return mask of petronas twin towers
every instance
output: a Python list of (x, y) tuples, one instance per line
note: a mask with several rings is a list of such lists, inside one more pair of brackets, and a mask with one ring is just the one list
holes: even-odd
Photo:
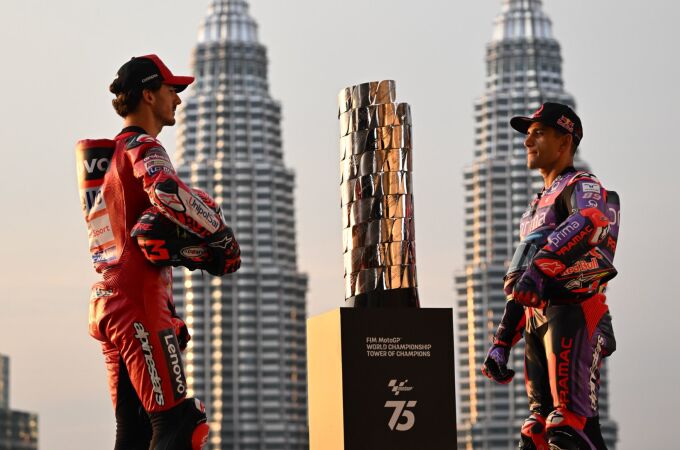
[(222, 207), (226, 220), (235, 229), (242, 253), (242, 266), (237, 273), (221, 278), (180, 270), (175, 271), (174, 294), (178, 307), (192, 330), (192, 338), (186, 357), (187, 380), (193, 396), (201, 398), (206, 404), (211, 422), (210, 449), (262, 449), (300, 450), (307, 448), (305, 315), (306, 276), (297, 270), (293, 191), (295, 175), (283, 164), (281, 134), (281, 108), (268, 91), (266, 49), (258, 42), (256, 22), (250, 17), (245, 0), (214, 0), (201, 27), (193, 63), (196, 83), (179, 117), (179, 139), (176, 159), (180, 176), (192, 185), (213, 194)]
[[(211, 423), (210, 449), (259, 450), (302, 450), (308, 448), (305, 328), (307, 279), (297, 268), (293, 189), (295, 176), (283, 163), (281, 135), (281, 106), (268, 92), (266, 48), (258, 41), (256, 24), (245, 0), (213, 0), (200, 29), (193, 62), (196, 82), (180, 113), (177, 164), (179, 175), (191, 185), (212, 193), (222, 206), (227, 221), (235, 229), (242, 251), (242, 267), (237, 273), (221, 279), (183, 270), (175, 270), (174, 297), (193, 333), (185, 362), (191, 394), (205, 401)], [(518, 237), (518, 220), (532, 195), (542, 185), (527, 171), (522, 140), (507, 124), (510, 116), (529, 113), (547, 99), (574, 105), (574, 99), (563, 90), (560, 48), (552, 34), (550, 21), (542, 11), (540, 0), (505, 0), (491, 42), (487, 47), (486, 91), (475, 103), (476, 128), (473, 163), (464, 170), (465, 196), (465, 244), (464, 267), (456, 275), (456, 302), (459, 397), (459, 449), (509, 449), (515, 446), (521, 421), (528, 415), (522, 375), (521, 348), (512, 357), (519, 379), (509, 386), (494, 386), (478, 374), (493, 331), (503, 311), (502, 277)], [(616, 432), (615, 424), (608, 420), (606, 370), (602, 371), (601, 409), (603, 430), (612, 450)]]

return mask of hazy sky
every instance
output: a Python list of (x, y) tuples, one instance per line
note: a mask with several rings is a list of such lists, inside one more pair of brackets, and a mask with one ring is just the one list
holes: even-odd
[[(87, 335), (87, 308), (90, 284), (97, 278), (90, 264), (75, 180), (74, 143), (81, 138), (112, 137), (121, 125), (111, 106), (107, 88), (118, 67), (131, 56), (157, 52), (176, 74), (189, 73), (191, 53), (209, 0), (85, 1), (3, 0), (0, 18), (1, 71), (0, 132), (2, 160), (0, 186), (3, 211), (0, 223), (0, 353), (11, 356), (11, 407), (40, 413), (41, 450), (94, 450), (112, 448), (114, 425), (103, 361), (97, 343)], [(396, 79), (398, 100), (411, 103), (414, 126), (414, 184), (420, 294), (424, 306), (453, 306), (453, 272), (462, 265), (463, 221), (462, 169), (473, 160), (473, 100), (483, 92), (485, 46), (492, 36), (493, 21), (501, 8), (501, 0), (452, 1), (448, 0), (251, 0), (251, 13), (258, 22), (260, 41), (268, 47), (270, 94), (282, 102), (285, 161), (296, 173), (296, 207), (299, 266), (310, 276), (309, 315), (343, 305), (343, 292), (336, 94), (342, 87), (371, 80)], [(680, 98), (677, 25), (680, 21), (680, 2), (673, 0), (545, 0), (544, 5), (562, 48), (565, 87), (575, 97), (585, 130), (581, 154), (607, 187), (618, 191), (622, 199), (622, 227), (617, 258), (620, 276), (612, 282), (609, 298), (619, 348), (611, 359), (611, 414), (620, 426), (618, 450), (669, 448), (677, 438), (678, 370), (676, 321), (680, 315), (677, 290), (674, 286), (680, 215), (672, 195), (678, 196), (678, 131)], [(167, 129), (159, 136), (172, 153), (175, 146), (175, 129)]]

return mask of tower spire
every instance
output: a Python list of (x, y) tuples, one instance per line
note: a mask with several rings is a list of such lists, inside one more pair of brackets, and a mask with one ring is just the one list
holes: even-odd
[(496, 18), (494, 31), (492, 42), (511, 39), (553, 39), (552, 32), (552, 23), (548, 16), (543, 12), (541, 0), (503, 0), (503, 8), (501, 14)]
[(198, 43), (219, 42), (247, 42), (254, 43), (258, 42), (257, 31), (257, 25), (254, 19), (249, 15), (249, 6), (246, 0), (213, 0), (210, 5), (207, 14), (200, 27), (198, 39)]

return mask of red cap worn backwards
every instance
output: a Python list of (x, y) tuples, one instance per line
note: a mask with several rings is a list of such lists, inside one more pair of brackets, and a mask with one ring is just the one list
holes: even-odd
[(583, 139), (583, 129), (581, 121), (577, 114), (568, 106), (563, 104), (558, 103), (546, 102), (529, 117), (518, 116), (514, 117), (510, 120), (511, 127), (524, 134), (527, 134), (531, 123), (538, 122), (573, 136), (577, 144)]
[(154, 80), (159, 79), (164, 83), (175, 87), (177, 92), (181, 92), (190, 84), (194, 81), (194, 77), (188, 76), (177, 76), (173, 74), (157, 55), (152, 54), (135, 57), (121, 66), (117, 73), (117, 77), (111, 85), (111, 91), (116, 94), (140, 87), (144, 88), (146, 84)]

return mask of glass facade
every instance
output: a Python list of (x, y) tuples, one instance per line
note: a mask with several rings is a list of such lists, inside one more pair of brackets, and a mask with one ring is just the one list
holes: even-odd
[(294, 174), (283, 163), (281, 131), (281, 105), (269, 95), (266, 48), (258, 42), (257, 27), (244, 0), (212, 1), (201, 28), (193, 59), (196, 80), (179, 113), (177, 168), (182, 179), (214, 196), (222, 207), (227, 222), (234, 230), (241, 249), (242, 264), (237, 273), (220, 278), (186, 270), (175, 270), (174, 299), (193, 334), (185, 359), (190, 395), (205, 401), (211, 427), (210, 449), (275, 449), (298, 450), (307, 449), (306, 337), (305, 332), (307, 278), (297, 270), (294, 204)]
[(0, 450), (37, 450), (38, 446), (38, 418), (37, 414), (11, 410), (9, 407), (9, 389), (10, 385), (9, 372), (9, 357), (0, 354)]

